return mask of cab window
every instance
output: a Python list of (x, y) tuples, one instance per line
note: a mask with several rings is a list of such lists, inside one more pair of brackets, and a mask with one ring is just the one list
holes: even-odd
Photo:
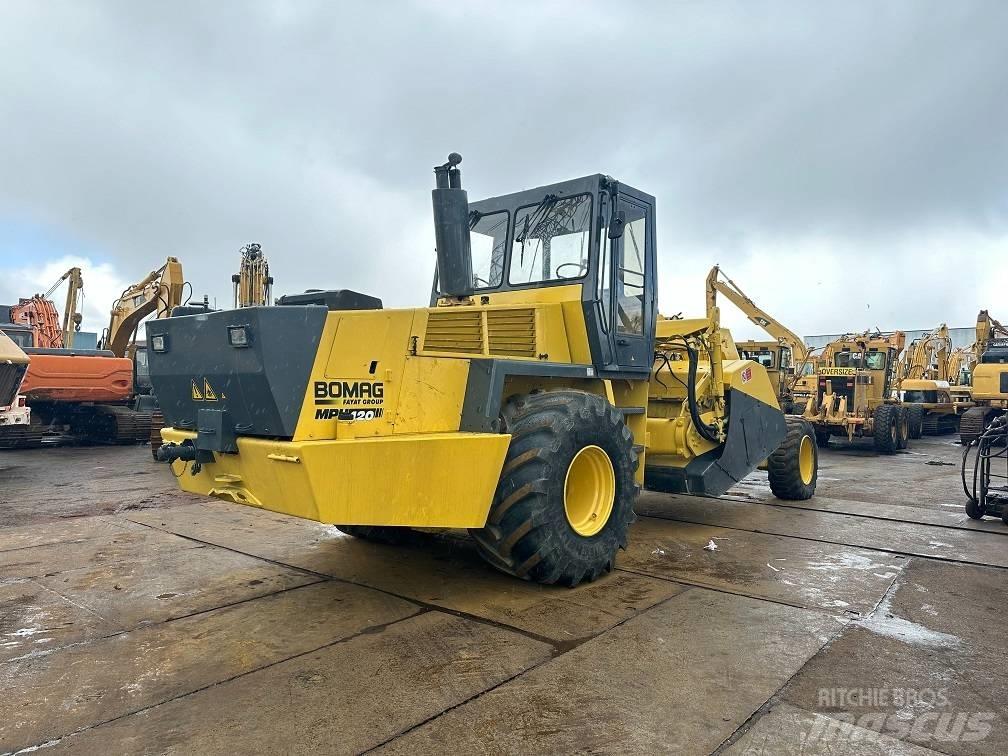
[(874, 351), (866, 354), (865, 364), (868, 370), (881, 370), (885, 369), (886, 363), (886, 353)]
[(504, 262), (509, 216), (507, 210), (485, 214), (480, 214), (474, 211), (470, 215), (470, 240), (473, 276), (473, 285), (475, 289), (495, 288), (500, 286), (503, 280)]
[(559, 198), (549, 195), (539, 204), (519, 209), (515, 215), (513, 240), (509, 273), (509, 284), (516, 285), (583, 278), (588, 270), (589, 260), (592, 206), (591, 194)]
[(644, 262), (647, 239), (646, 208), (626, 203), (626, 220), (623, 237), (622, 253), (617, 272), (617, 305), (618, 309), (617, 330), (624, 333), (643, 334), (645, 269)]

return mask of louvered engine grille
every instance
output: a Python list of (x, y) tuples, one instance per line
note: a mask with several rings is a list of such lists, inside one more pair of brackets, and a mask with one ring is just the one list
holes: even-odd
[(483, 353), (481, 311), (455, 309), (434, 312), (429, 315), (424, 341), (424, 349), (430, 351), (471, 353)]
[[(429, 314), (424, 340), (424, 350), (428, 351), (527, 357), (532, 358), (536, 356), (535, 312), (532, 308), (481, 311), (465, 310), (440, 310)], [(483, 342), (484, 320), (489, 343), (486, 349)]]
[(502, 354), (527, 357), (536, 357), (535, 322), (535, 314), (533, 309), (489, 310), (486, 314), (488, 327), (489, 349), (490, 354)]

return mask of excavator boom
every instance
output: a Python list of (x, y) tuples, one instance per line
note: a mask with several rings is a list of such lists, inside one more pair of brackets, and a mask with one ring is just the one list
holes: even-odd
[(155, 311), (157, 318), (168, 317), (174, 307), (181, 304), (184, 285), (182, 266), (177, 258), (169, 257), (164, 265), (124, 291), (114, 303), (108, 328), (103, 339), (102, 348), (112, 351), (118, 357), (125, 356), (130, 343), (141, 321)]
[(761, 328), (782, 345), (790, 348), (792, 352), (793, 364), (800, 365), (808, 359), (809, 351), (800, 337), (763, 310), (728, 277), (720, 278), (723, 273), (716, 264), (711, 270), (707, 279), (707, 311), (716, 305), (716, 293), (721, 293), (740, 309), (750, 321)]

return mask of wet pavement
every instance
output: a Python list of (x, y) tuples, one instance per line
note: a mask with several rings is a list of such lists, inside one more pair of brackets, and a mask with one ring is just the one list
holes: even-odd
[(999, 710), (1008, 685), (1000, 650), (1008, 641), (1003, 615), (1008, 595), (1008, 526), (994, 519), (978, 523), (965, 517), (958, 465), (961, 450), (949, 436), (916, 441), (910, 452), (879, 458), (868, 446), (835, 446), (822, 452), (818, 496), (807, 503), (773, 500), (764, 473), (756, 472), (719, 501), (645, 493), (628, 544), (611, 576), (573, 590), (532, 585), (498, 574), (482, 562), (463, 533), (421, 534), (407, 547), (359, 542), (327, 526), (179, 493), (167, 467), (152, 464), (147, 448), (60, 448), (0, 455), (0, 751), (147, 753), (358, 752), (441, 753), (589, 752), (964, 754), (1008, 752), (1008, 725)]

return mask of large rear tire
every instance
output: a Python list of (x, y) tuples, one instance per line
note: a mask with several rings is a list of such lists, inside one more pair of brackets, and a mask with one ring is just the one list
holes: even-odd
[(914, 440), (922, 438), (923, 433), (923, 426), (925, 411), (922, 406), (915, 404), (909, 404), (907, 407), (909, 430), (909, 438)]
[(814, 495), (817, 480), (818, 464), (818, 445), (815, 431), (808, 422), (796, 417), (786, 417), (787, 435), (779, 447), (767, 460), (768, 477), (771, 490), (777, 498), (785, 500), (807, 500)]
[(907, 449), (909, 445), (910, 431), (910, 424), (908, 411), (906, 406), (902, 405), (897, 405), (897, 449), (902, 450)]
[(633, 507), (639, 489), (634, 480), (638, 462), (631, 433), (619, 411), (599, 396), (580, 391), (562, 390), (524, 395), (508, 402), (503, 413), (506, 430), (512, 437), (485, 528), (470, 530), (484, 558), (497, 569), (520, 578), (541, 583), (575, 586), (612, 570), (618, 549), (626, 547), (628, 527), (634, 516)]
[(882, 404), (877, 407), (874, 413), (874, 445), (877, 452), (884, 454), (894, 454), (898, 449), (898, 438), (899, 434), (898, 425), (898, 406), (893, 404)]

